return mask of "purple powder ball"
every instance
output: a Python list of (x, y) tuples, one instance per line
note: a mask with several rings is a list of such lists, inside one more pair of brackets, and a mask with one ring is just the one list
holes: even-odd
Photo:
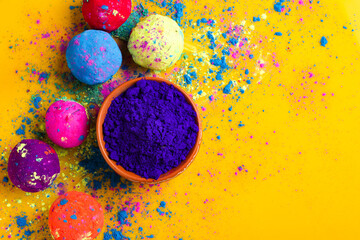
[(178, 166), (181, 162), (185, 160), (192, 148), (194, 147), (199, 129), (196, 120), (196, 113), (192, 106), (187, 102), (183, 94), (171, 85), (154, 81), (144, 80), (140, 80), (126, 91), (112, 101), (105, 118), (103, 127), (105, 146), (109, 153), (109, 157), (127, 170), (147, 179), (158, 179), (161, 175)]
[(13, 184), (22, 190), (28, 192), (39, 192), (49, 187), (60, 173), (60, 167), (58, 155), (52, 147), (41, 141), (34, 139), (27, 139), (20, 142), (12, 149), (8, 163), (8, 175)]

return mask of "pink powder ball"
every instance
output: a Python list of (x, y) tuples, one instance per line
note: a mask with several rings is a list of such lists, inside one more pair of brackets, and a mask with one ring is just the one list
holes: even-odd
[(48, 135), (49, 139), (61, 147), (66, 148), (70, 148), (79, 146), (84, 141), (88, 134), (89, 128), (89, 118), (85, 107), (78, 103), (74, 101), (64, 100), (59, 100), (52, 104), (47, 111), (45, 121), (46, 131)]

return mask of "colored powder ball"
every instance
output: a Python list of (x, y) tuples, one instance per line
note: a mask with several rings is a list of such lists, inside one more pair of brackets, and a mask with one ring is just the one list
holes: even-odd
[(129, 40), (132, 29), (137, 25), (142, 17), (146, 16), (147, 12), (142, 5), (139, 5), (136, 10), (133, 11), (130, 15), (126, 22), (117, 29), (111, 33), (112, 35), (121, 39), (127, 41)]
[(45, 126), (47, 134), (50, 140), (61, 147), (66, 148), (70, 148), (78, 146), (83, 143), (88, 134), (89, 130), (89, 118), (86, 110), (84, 106), (74, 101), (64, 100), (58, 100), (51, 105), (47, 111), (45, 121)]
[(124, 24), (129, 17), (132, 9), (132, 4), (131, 0), (83, 0), (82, 11), (85, 20), (89, 25), (93, 29), (103, 30), (109, 32), (113, 31), (119, 28), (123, 24)]
[(103, 83), (110, 79), (117, 72), (121, 65), (122, 61), (122, 54), (117, 44), (110, 34), (103, 31), (95, 30), (87, 30), (80, 34), (73, 37), (68, 46), (66, 53), (66, 57), (68, 65), (73, 75), (80, 81), (87, 84), (92, 85)]
[(89, 240), (94, 239), (100, 234), (104, 221), (104, 214), (101, 205), (91, 196), (85, 193), (72, 191), (64, 194), (54, 201), (49, 211), (49, 227), (52, 235), (55, 240), (85, 239)]
[(25, 139), (18, 143), (12, 150), (9, 157), (8, 166), (8, 175), (12, 183), (23, 191), (30, 192), (39, 192), (49, 187), (60, 173), (60, 165), (58, 155), (52, 147), (41, 141), (34, 139)]
[(183, 94), (172, 85), (148, 80), (140, 80), (126, 91), (113, 100), (106, 115), (103, 126), (105, 146), (109, 154), (110, 159), (114, 160), (126, 170), (134, 173), (144, 178), (158, 179), (161, 175), (178, 166), (181, 162), (185, 160), (192, 148), (194, 147), (199, 129), (196, 119), (197, 115), (195, 110), (186, 100)]
[(179, 59), (182, 53), (184, 46), (184, 36), (182, 31), (176, 22), (169, 17), (158, 15), (151, 15), (140, 21), (132, 31), (128, 44), (128, 48), (134, 61), (141, 66), (155, 70), (164, 70), (176, 63)]

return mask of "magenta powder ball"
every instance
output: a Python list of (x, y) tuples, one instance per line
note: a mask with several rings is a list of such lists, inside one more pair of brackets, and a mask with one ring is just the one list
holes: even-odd
[(49, 187), (60, 173), (60, 167), (58, 155), (52, 147), (41, 141), (34, 139), (27, 139), (20, 142), (12, 149), (8, 163), (8, 175), (13, 184), (22, 190), (28, 192), (39, 192)]
[(78, 103), (73, 101), (58, 100), (50, 106), (46, 113), (46, 117), (45, 121), (46, 131), (50, 140), (61, 147), (66, 148), (70, 148), (78, 146), (83, 143), (88, 134), (89, 128), (89, 118), (85, 107)]

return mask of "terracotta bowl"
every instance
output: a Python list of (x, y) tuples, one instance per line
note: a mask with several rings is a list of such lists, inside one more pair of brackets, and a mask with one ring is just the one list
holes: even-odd
[[(195, 104), (188, 94), (184, 90), (178, 86), (168, 81), (161, 78), (153, 77), (146, 77), (142, 78), (137, 78), (124, 83), (111, 92), (109, 96), (106, 98), (101, 107), (97, 118), (96, 129), (98, 144), (101, 152), (106, 161), (109, 165), (116, 173), (125, 178), (129, 180), (134, 182), (147, 183), (158, 183), (166, 181), (171, 179), (177, 176), (183, 172), (192, 162), (196, 156), (199, 150), (201, 143), (202, 133), (201, 122), (200, 118), (199, 113)], [(117, 165), (116, 161), (110, 159), (107, 149), (105, 147), (105, 143), (103, 133), (103, 125), (105, 117), (113, 99), (117, 97), (124, 92), (138, 81), (143, 79), (150, 80), (160, 82), (164, 82), (169, 85), (172, 85), (183, 94), (189, 104), (191, 104), (193, 108), (196, 112), (196, 121), (198, 125), (199, 130), (194, 147), (190, 151), (186, 159), (180, 163), (180, 165), (161, 175), (159, 179), (146, 179), (132, 172), (125, 170), (121, 165)]]

